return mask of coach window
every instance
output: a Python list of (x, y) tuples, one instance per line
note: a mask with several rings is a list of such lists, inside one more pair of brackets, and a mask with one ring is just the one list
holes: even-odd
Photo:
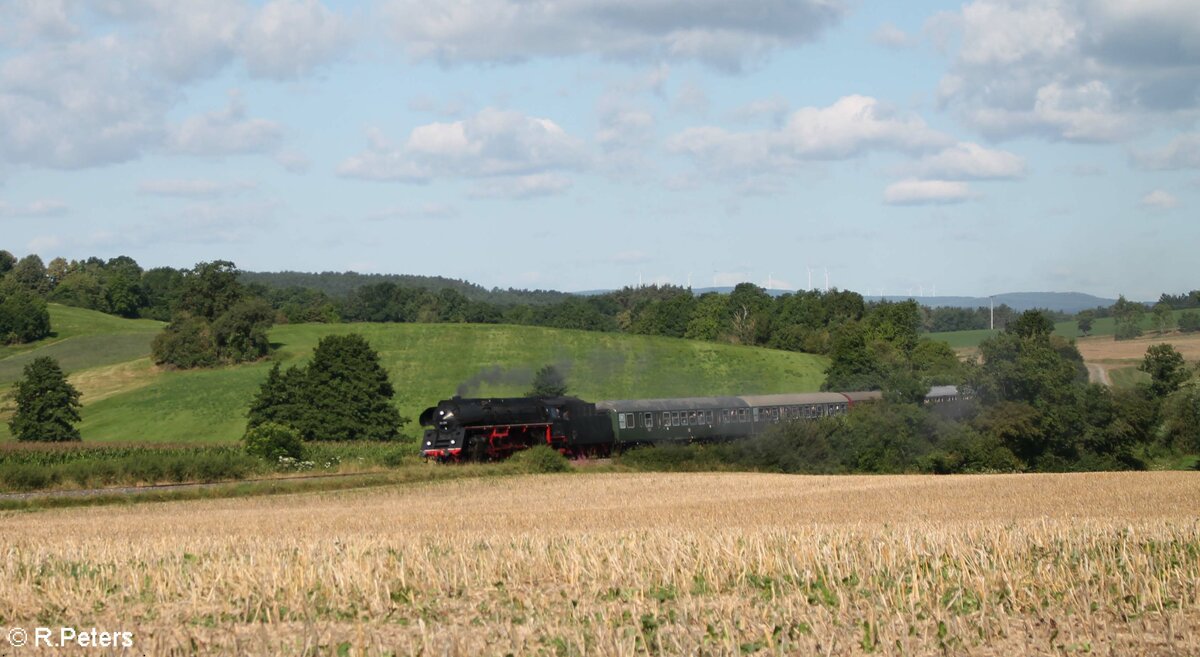
[(752, 409), (752, 416), (753, 422), (758, 422), (760, 414), (760, 409), (756, 407)]
[(645, 428), (653, 428), (653, 414), (649, 412), (645, 412), (643, 417)]
[(619, 415), (618, 413), (619, 429), (626, 429), (625, 414), (621, 413)]
[(671, 420), (672, 426), (680, 426), (680, 412), (671, 412)]
[(670, 412), (663, 412), (661, 417), (662, 425), (660, 426), (666, 427), (671, 427), (670, 420)]

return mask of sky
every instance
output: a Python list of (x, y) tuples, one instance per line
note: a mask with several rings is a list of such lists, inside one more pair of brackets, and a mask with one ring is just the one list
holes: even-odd
[(1020, 291), (1073, 291), (1146, 300), (1199, 288), (1195, 266), (1200, 234), (1200, 11), (1194, 0), (1012, 0), (872, 2), (857, 0), (381, 0), (357, 2), (326, 0), (0, 0), (0, 248), (49, 259), (131, 256), (148, 268), (226, 259), (247, 270), (346, 271), (447, 276), (491, 287), (593, 290), (656, 282), (707, 288), (747, 281), (783, 290), (831, 286), (873, 295), (986, 295)]

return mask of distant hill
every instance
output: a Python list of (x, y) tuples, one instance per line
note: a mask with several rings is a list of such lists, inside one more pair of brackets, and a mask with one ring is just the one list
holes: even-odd
[(244, 284), (257, 284), (272, 288), (283, 288), (298, 287), (320, 291), (332, 297), (345, 298), (361, 287), (383, 283), (391, 283), (399, 286), (420, 288), (436, 291), (448, 288), (453, 289), (474, 301), (481, 301), (502, 305), (526, 304), (533, 305), (547, 305), (559, 302), (571, 295), (559, 291), (487, 288), (467, 281), (436, 276), (392, 274), (366, 274), (354, 272), (306, 272), (285, 271), (281, 272), (242, 272), (240, 278)]
[[(1116, 300), (1075, 292), (1019, 292), (994, 295), (991, 299), (996, 306), (1005, 304), (1019, 312), (1032, 309), (1045, 309), (1068, 313), (1075, 313), (1087, 309), (1111, 306)], [(887, 295), (886, 301), (902, 301), (912, 298), (922, 305), (932, 307), (953, 307), (970, 308), (987, 307), (990, 302), (988, 297), (946, 296), (912, 297)], [(880, 301), (880, 296), (867, 297), (867, 301)]]
[[(1033, 309), (1046, 309), (1068, 313), (1075, 313), (1086, 309), (1111, 306), (1116, 300), (1075, 292), (1020, 292), (1014, 293), (997, 294), (992, 297), (996, 306), (1006, 304), (1018, 312)], [(884, 299), (891, 302), (905, 301), (911, 298), (922, 305), (930, 307), (954, 307), (969, 308), (988, 307), (990, 297), (948, 296), (927, 296), (887, 295), (886, 297), (872, 296), (863, 296), (868, 301), (880, 301)], [(733, 291), (733, 286), (717, 287), (693, 288), (693, 294), (697, 296), (710, 292), (727, 294)], [(777, 289), (767, 289), (767, 293), (775, 297), (793, 293), (793, 290)], [(581, 295), (595, 295), (608, 293), (613, 290), (590, 290), (573, 293)]]

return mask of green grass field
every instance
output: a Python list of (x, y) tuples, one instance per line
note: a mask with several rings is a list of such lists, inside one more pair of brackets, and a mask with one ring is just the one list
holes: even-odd
[(47, 356), (56, 358), (65, 371), (72, 372), (118, 363), (149, 355), (151, 341), (164, 325), (160, 322), (149, 320), (130, 320), (82, 309), (50, 304), (49, 308), (52, 336), (31, 344), (0, 347), (0, 385), (5, 387), (20, 378), (24, 366), (37, 357)]
[[(985, 339), (998, 332), (985, 329), (932, 333), (925, 334), (931, 339), (944, 341), (953, 348), (970, 348), (977, 347)], [(1089, 336), (1113, 336), (1115, 332), (1115, 322), (1112, 317), (1095, 319)], [(1055, 323), (1054, 334), (1069, 338), (1079, 338), (1084, 336), (1079, 330), (1076, 320)], [(1148, 333), (1154, 330), (1154, 324), (1152, 318), (1148, 312), (1143, 318), (1142, 325), (1143, 331)], [(1185, 311), (1175, 311), (1174, 315), (1177, 323), (1180, 314)]]
[[(149, 341), (159, 325), (153, 322), (140, 351), (127, 335), (143, 333), (144, 323), (132, 322), (136, 330), (122, 331), (123, 320), (95, 313), (96, 328), (90, 331), (84, 310), (56, 308), (53, 312), (69, 316), (76, 324), (69, 329), (83, 348), (62, 363), (85, 395), (80, 429), (85, 441), (160, 442), (219, 442), (236, 440), (244, 430), (246, 409), (274, 361), (287, 366), (304, 363), (322, 336), (355, 332), (363, 335), (379, 353), (396, 389), (396, 405), (404, 416), (414, 419), (425, 407), (454, 394), (459, 384), (470, 379), (490, 379), (465, 392), (471, 395), (519, 395), (527, 389), (535, 369), (553, 363), (566, 372), (571, 393), (589, 400), (624, 398), (814, 391), (819, 388), (828, 361), (823, 356), (677, 339), (515, 326), (429, 324), (308, 324), (276, 326), (269, 335), (276, 348), (269, 362), (198, 371), (165, 371), (152, 367), (147, 359)], [(21, 374), (16, 361), (64, 349), (72, 340), (60, 340), (0, 358), (0, 372), (15, 371), (9, 382)], [(415, 421), (403, 429), (410, 437), (418, 434)], [(6, 424), (0, 427), (0, 440), (10, 439)]]

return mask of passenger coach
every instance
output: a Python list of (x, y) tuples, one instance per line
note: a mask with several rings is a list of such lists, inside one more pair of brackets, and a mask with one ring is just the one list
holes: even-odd
[(595, 403), (597, 411), (608, 412), (612, 419), (616, 445), (626, 447), (640, 444), (683, 443), (696, 441), (737, 439), (761, 433), (771, 424), (794, 419), (810, 419), (845, 414), (853, 404), (881, 398), (879, 391), (845, 393), (817, 393), (723, 397), (703, 397), (664, 399), (603, 401)]

